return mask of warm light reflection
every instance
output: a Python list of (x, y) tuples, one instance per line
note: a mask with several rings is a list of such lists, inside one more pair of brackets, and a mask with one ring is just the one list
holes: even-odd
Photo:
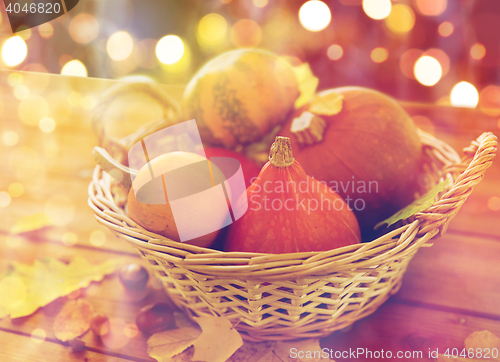
[(396, 33), (406, 33), (410, 31), (414, 27), (415, 21), (415, 15), (413, 11), (409, 6), (402, 4), (397, 4), (393, 6), (389, 16), (385, 20), (386, 24), (390, 30)]
[(299, 11), (299, 19), (302, 26), (307, 30), (312, 32), (316, 32), (320, 31), (324, 29), (330, 24), (331, 18), (331, 13), (328, 5), (321, 1), (317, 0), (308, 1), (302, 5)]
[(442, 74), (442, 68), (438, 60), (428, 55), (424, 55), (417, 60), (414, 67), (414, 75), (418, 82), (426, 86), (432, 86), (436, 84), (441, 78)]
[(98, 230), (94, 230), (90, 235), (90, 243), (95, 246), (98, 247), (102, 246), (105, 242), (106, 241), (106, 237), (104, 233), (102, 231)]
[(134, 338), (139, 334), (139, 330), (136, 324), (130, 323), (131, 324), (127, 324), (124, 329), (124, 335), (129, 338)]
[(363, 9), (367, 16), (371, 18), (376, 20), (380, 20), (388, 17), (391, 12), (392, 5), (390, 0), (363, 0), (362, 5)]
[[(32, 30), (28, 28), (26, 30), (26, 28), (23, 30), (18, 30), (17, 34), (25, 41), (30, 39), (32, 35)], [(24, 26), (23, 27), (24, 29)]]
[(87, 77), (87, 70), (84, 64), (80, 61), (75, 59), (70, 61), (64, 65), (61, 71), (61, 75), (74, 76)]
[(39, 125), (40, 130), (45, 133), (49, 133), (53, 132), (56, 126), (55, 122), (52, 118), (46, 117), (45, 117), (40, 120)]
[(37, 328), (33, 330), (31, 334), (31, 339), (33, 342), (38, 344), (44, 341), (45, 340), (47, 335), (44, 329), (40, 328)]
[(267, 6), (268, 2), (268, 0), (253, 0), (254, 7), (255, 6), (259, 8), (262, 8), (266, 6)]
[(8, 84), (12, 87), (16, 87), (22, 84), (23, 84), (23, 77), (20, 73), (14, 72), (12, 73), (11, 73), (7, 76), (7, 80)]
[(54, 29), (51, 23), (49, 22), (39, 25), (38, 27), (38, 31), (41, 37), (47, 39), (52, 37), (54, 33)]
[(78, 241), (78, 235), (73, 232), (66, 232), (62, 235), (61, 239), (62, 243), (67, 246), (71, 246), (75, 245)]
[(30, 94), (29, 88), (26, 86), (24, 85), (20, 85), (15, 87), (13, 93), (15, 98), (19, 100), (22, 100), (28, 98)]
[(447, 6), (447, 0), (414, 0), (415, 5), (417, 10), (423, 15), (430, 16), (437, 16), (442, 14), (446, 10)]
[(0, 193), (0, 208), (3, 208), (9, 205), (11, 201), (11, 197), (8, 192), (2, 191)]
[(328, 48), (327, 53), (328, 58), (335, 61), (340, 59), (343, 55), (343, 49), (340, 45), (336, 44), (333, 44)]
[(477, 89), (470, 83), (463, 81), (456, 84), (453, 88), (451, 92), (450, 97), (451, 105), (458, 107), (474, 108), (477, 106), (479, 99), (479, 95)]
[(488, 204), (488, 208), (493, 211), (499, 211), (500, 209), (500, 197), (496, 196), (493, 196), (489, 198), (487, 204)]
[(482, 112), (490, 116), (495, 117), (500, 116), (500, 87), (496, 85), (490, 85), (481, 90), (479, 97), (479, 106)]
[(133, 50), (133, 40), (129, 33), (124, 31), (120, 31), (113, 34), (108, 40), (106, 45), (106, 49), (108, 54), (110, 58), (116, 61), (120, 61), (125, 59), (129, 57)]
[(8, 193), (9, 193), (11, 197), (19, 197), (23, 195), (24, 193), (24, 187), (21, 183), (15, 182), (11, 184), (10, 184), (8, 189)]
[(42, 97), (38, 95), (30, 95), (29, 97), (19, 102), (18, 109), (18, 115), (22, 122), (28, 125), (33, 126), (38, 126), (40, 120), (44, 117), (48, 116), (50, 109), (49, 105), (46, 100)]
[(215, 43), (219, 42), (224, 39), (227, 31), (227, 23), (224, 17), (220, 15), (215, 13), (211, 13), (204, 16), (200, 21), (198, 27), (198, 34), (201, 40), (205, 41), (209, 43)]
[(28, 52), (27, 46), (24, 40), (19, 36), (15, 36), (6, 40), (2, 47), (2, 59), (5, 64), (9, 67), (14, 67), (22, 63), (25, 59), (27, 55), (27, 50)]
[(475, 43), (471, 48), (470, 50), (470, 54), (473, 59), (477, 60), (481, 60), (486, 54), (486, 49), (484, 45), (480, 43)]
[(230, 34), (230, 38), (233, 44), (237, 47), (253, 47), (258, 46), (261, 41), (262, 35), (262, 31), (259, 25), (255, 21), (248, 19), (241, 19), (235, 23), (231, 29)]
[(442, 77), (443, 77), (449, 72), (450, 66), (450, 60), (448, 56), (443, 50), (436, 48), (432, 48), (428, 50), (422, 55), (425, 55), (430, 56), (436, 59), (440, 63), (442, 70)]
[(2, 140), (4, 144), (11, 147), (16, 145), (18, 143), (19, 139), (19, 137), (17, 133), (13, 131), (6, 131), (2, 136)]
[(440, 36), (445, 37), (452, 35), (454, 28), (453, 24), (451, 22), (445, 21), (440, 24), (438, 28), (438, 32)]
[(388, 56), (388, 50), (382, 47), (377, 47), (371, 51), (370, 57), (373, 62), (377, 63), (381, 63), (387, 60)]
[(172, 64), (176, 63), (183, 57), (185, 49), (184, 44), (178, 36), (174, 35), (167, 35), (159, 40), (156, 46), (156, 54), (161, 63), (166, 64)]
[(87, 44), (94, 40), (98, 36), (99, 30), (99, 24), (95, 17), (89, 14), (84, 13), (80, 13), (71, 20), (68, 31), (72, 39), (76, 42), (82, 44)]

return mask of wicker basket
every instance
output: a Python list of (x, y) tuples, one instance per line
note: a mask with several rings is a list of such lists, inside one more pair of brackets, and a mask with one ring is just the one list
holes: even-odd
[(465, 150), (463, 159), (447, 144), (419, 130), (425, 153), (427, 170), (434, 183), (447, 178), (451, 181), (432, 206), (408, 220), (406, 224), (373, 241), (323, 252), (311, 252), (282, 254), (230, 253), (179, 243), (147, 231), (126, 216), (125, 211), (116, 205), (112, 194), (110, 177), (97, 166), (89, 187), (89, 203), (98, 221), (135, 247), (156, 273), (173, 302), (192, 316), (212, 314), (223, 315), (230, 319), (246, 340), (252, 341), (283, 340), (325, 336), (370, 314), (400, 288), (403, 275), (410, 261), (420, 247), (429, 246), (431, 238), (445, 231), (449, 222), (458, 211), (492, 162), (497, 148), (497, 137), (490, 133), (484, 133)]

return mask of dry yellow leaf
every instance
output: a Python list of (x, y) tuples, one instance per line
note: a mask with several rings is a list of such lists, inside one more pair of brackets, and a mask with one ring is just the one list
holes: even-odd
[(308, 340), (289, 342), (265, 342), (257, 343), (245, 342), (244, 345), (229, 358), (228, 362), (301, 362), (331, 361), (327, 353), (323, 353), (319, 343), (319, 339), (308, 339)]
[[(471, 349), (478, 352), (483, 356), (488, 352), (490, 360), (496, 361), (500, 361), (500, 357), (498, 357), (500, 352), (500, 338), (495, 335), (489, 331), (486, 330), (482, 331), (478, 331), (474, 332), (468, 336), (465, 340), (464, 344), (467, 351)], [(497, 354), (493, 354), (492, 351), (496, 348)], [(476, 357), (481, 357), (477, 354), (476, 352)], [(497, 356), (497, 358), (494, 357)]]
[(329, 116), (338, 114), (342, 109), (344, 96), (333, 92), (329, 92), (327, 93), (319, 94), (314, 97), (309, 107), (309, 111), (315, 114), (320, 115), (327, 115)]
[(93, 309), (90, 304), (82, 299), (77, 299), (66, 303), (57, 316), (54, 325), (54, 329), (55, 337), (63, 342), (71, 340), (84, 334), (89, 329), (91, 317), (93, 313)]
[(54, 258), (36, 259), (33, 265), (28, 265), (16, 262), (12, 262), (8, 270), (0, 279), (0, 315), (0, 319), (9, 316), (15, 318), (26, 316), (35, 312), (39, 307), (43, 307), (56, 299), (67, 295), (79, 289), (87, 287), (93, 281), (101, 281), (104, 276), (113, 272), (118, 264), (118, 260), (109, 260), (99, 265), (92, 265), (85, 259), (81, 257), (75, 257), (68, 265)]
[[(159, 362), (164, 362), (173, 361), (172, 358), (180, 354), (193, 345), (193, 344), (198, 338), (202, 332), (198, 328), (192, 327), (184, 327), (182, 328), (172, 329), (153, 334), (147, 341), (147, 354)], [(182, 361), (183, 356), (177, 358)]]
[(10, 232), (14, 234), (20, 234), (42, 229), (46, 227), (49, 227), (54, 225), (51, 219), (47, 214), (42, 212), (43, 213), (38, 213), (33, 215), (29, 215), (20, 217), (11, 228)]
[(308, 63), (304, 63), (300, 65), (293, 68), (297, 81), (300, 93), (300, 94), (295, 103), (295, 108), (299, 108), (304, 105), (308, 103), (314, 96), (319, 82), (318, 78), (314, 76), (312, 72)]

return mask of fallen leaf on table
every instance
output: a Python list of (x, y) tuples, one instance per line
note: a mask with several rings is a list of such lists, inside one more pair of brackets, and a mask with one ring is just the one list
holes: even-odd
[(325, 94), (319, 94), (314, 97), (309, 108), (309, 111), (315, 114), (320, 115), (329, 115), (329, 116), (338, 114), (342, 109), (344, 96), (333, 92), (329, 92)]
[(42, 212), (32, 215), (23, 216), (18, 219), (11, 228), (10, 231), (13, 234), (18, 234), (30, 232), (54, 225), (51, 219), (47, 214)]
[(491, 353), (491, 351), (496, 348), (500, 353), (500, 338), (495, 335), (489, 331), (486, 330), (482, 331), (478, 331), (474, 332), (467, 337), (464, 342), (466, 350), (473, 349), (474, 351), (479, 350), (484, 354), (487, 348), (490, 351), (490, 355), (493, 361), (500, 361), (500, 355), (496, 359)]
[(224, 362), (239, 348), (243, 345), (243, 341), (238, 331), (233, 326), (227, 317), (206, 316), (195, 318), (195, 320), (200, 326), (203, 332), (197, 340), (193, 344), (195, 348), (195, 353), (193, 357), (193, 361), (220, 362)]
[(308, 339), (308, 340), (289, 342), (261, 342), (259, 343), (245, 342), (241, 348), (236, 351), (228, 360), (228, 362), (300, 362), (304, 361), (313, 362), (330, 360), (326, 354), (322, 352), (318, 339)]
[(307, 103), (315, 95), (316, 89), (319, 83), (318, 77), (317, 79), (312, 72), (308, 63), (304, 63), (300, 65), (293, 68), (298, 84), (300, 95), (295, 102), (295, 108), (299, 108)]
[(401, 220), (404, 220), (417, 213), (425, 210), (433, 205), (435, 197), (445, 188), (449, 181), (446, 180), (441, 182), (435, 186), (421, 197), (412, 203), (396, 213), (387, 219), (380, 222), (374, 228), (375, 230), (382, 226), (382, 225), (387, 224), (387, 227)]
[(55, 337), (63, 342), (72, 340), (84, 334), (90, 328), (90, 322), (93, 312), (92, 306), (87, 302), (82, 299), (76, 299), (78, 300), (73, 300), (66, 303), (57, 316), (54, 323), (54, 329)]
[(147, 341), (147, 352), (149, 356), (160, 362), (172, 361), (173, 357), (183, 352), (190, 347), (191, 347), (201, 334), (201, 330), (195, 327), (184, 327), (182, 328), (172, 329), (153, 334)]
[(12, 262), (8, 270), (0, 279), (0, 319), (9, 316), (15, 318), (31, 315), (39, 308), (48, 304), (56, 299), (67, 295), (81, 288), (85, 288), (93, 281), (101, 281), (105, 275), (112, 273), (118, 264), (118, 260), (109, 260), (99, 265), (92, 265), (86, 259), (76, 256), (68, 265), (54, 258), (36, 259), (33, 265), (29, 265), (16, 262)]

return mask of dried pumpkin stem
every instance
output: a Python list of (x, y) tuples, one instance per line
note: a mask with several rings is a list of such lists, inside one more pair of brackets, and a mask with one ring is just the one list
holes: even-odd
[(278, 136), (275, 140), (271, 147), (269, 156), (269, 160), (272, 165), (276, 167), (282, 168), (287, 167), (293, 164), (295, 160), (294, 159), (292, 152), (290, 139), (288, 137), (284, 137)]
[(326, 126), (326, 122), (322, 118), (317, 116), (310, 112), (305, 111), (307, 112), (303, 112), (301, 116), (294, 119), (291, 126), (291, 131), (295, 136), (300, 145), (310, 145), (318, 143), (322, 141)]

